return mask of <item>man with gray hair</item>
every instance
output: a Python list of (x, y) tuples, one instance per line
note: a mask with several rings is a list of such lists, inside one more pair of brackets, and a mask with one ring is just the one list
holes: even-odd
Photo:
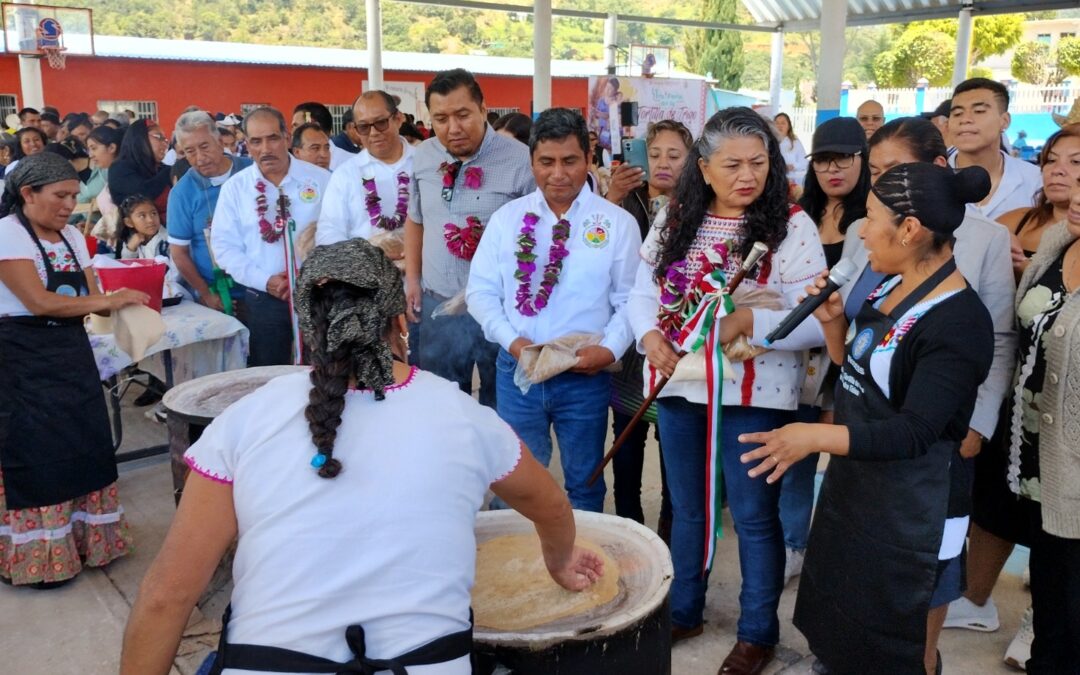
[[(170, 255), (186, 286), (201, 304), (220, 311), (225, 309), (224, 294), (228, 293), (228, 284), (222, 272), (215, 277), (215, 269), (209, 248), (209, 239), (214, 211), (222, 185), (234, 174), (251, 165), (251, 159), (226, 155), (215, 122), (206, 111), (185, 112), (178, 120), (175, 128), (176, 150), (192, 166), (175, 185), (169, 194), (167, 216), (170, 250)], [(230, 299), (240, 297), (242, 290), (236, 286), (230, 295)]]
[(300, 348), (290, 306), (297, 265), (290, 269), (287, 261), (295, 262), (291, 247), (307, 227), (317, 222), (330, 173), (324, 169), (290, 156), (290, 133), (282, 112), (270, 107), (260, 107), (245, 115), (243, 128), (254, 164), (240, 171), (224, 183), (214, 213), (214, 228), (210, 244), (216, 263), (245, 289), (238, 317), (251, 330), (248, 366), (292, 364)]

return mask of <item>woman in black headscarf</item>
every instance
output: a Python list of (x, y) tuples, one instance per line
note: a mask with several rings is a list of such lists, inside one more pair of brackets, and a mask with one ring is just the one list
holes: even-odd
[(148, 120), (139, 120), (131, 124), (123, 136), (118, 159), (110, 166), (108, 177), (108, 186), (113, 203), (119, 204), (132, 195), (139, 194), (147, 196), (154, 200), (162, 223), (166, 224), (167, 197), (171, 186), (171, 167), (162, 163), (168, 149), (168, 138), (156, 123)]
[(125, 634), (121, 671), (125, 675), (168, 673), (187, 617), (227, 547), (239, 536), (233, 571), (235, 584), (214, 672), (328, 672), (326, 668), (349, 660), (370, 672), (441, 663), (438, 673), (469, 674), (470, 594), (475, 565), (474, 520), (488, 488), (536, 523), (548, 571), (558, 584), (575, 591), (588, 587), (603, 572), (600, 558), (575, 546), (574, 519), (564, 492), (491, 409), (481, 406), (455, 384), (408, 366), (405, 300), (400, 272), (383, 253), (361, 238), (315, 248), (302, 266), (295, 302), (313, 368), (276, 379), (233, 405), (214, 421), (184, 456), (192, 470), (167, 541), (144, 579)]
[(128, 289), (102, 296), (95, 282), (84, 237), (67, 223), (80, 189), (77, 175), (70, 162), (50, 152), (24, 158), (6, 181), (0, 212), (0, 511), (0, 519), (11, 530), (0, 533), (0, 582), (47, 588), (69, 581), (85, 566), (101, 566), (126, 553), (131, 540), (117, 498), (115, 456), (100, 378), (82, 320), (90, 312), (101, 313), (149, 300), (146, 294)]
[[(982, 383), (993, 359), (993, 325), (985, 306), (957, 269), (952, 252), (954, 233), (963, 221), (966, 203), (980, 201), (990, 189), (989, 175), (980, 166), (955, 171), (927, 163), (901, 164), (883, 173), (871, 189), (861, 233), (873, 270), (888, 276), (863, 304), (849, 333), (855, 337), (845, 346), (848, 327), (839, 293), (834, 293), (815, 313), (824, 328), (830, 357), (841, 369), (835, 400), (835, 424), (791, 424), (772, 431), (741, 435), (739, 441), (763, 445), (741, 457), (743, 463), (761, 460), (749, 473), (775, 483), (793, 463), (816, 451), (832, 453), (812, 526), (795, 611), (795, 625), (805, 634), (811, 650), (831, 673), (941, 673), (936, 645), (948, 603), (961, 595), (961, 580), (949, 570), (959, 566), (967, 528), (968, 490), (959, 452)], [(825, 285), (824, 276), (809, 292), (816, 295)]]

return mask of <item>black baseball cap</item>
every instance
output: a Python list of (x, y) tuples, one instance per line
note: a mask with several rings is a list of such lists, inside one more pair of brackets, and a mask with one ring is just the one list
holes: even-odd
[(939, 116), (949, 117), (951, 113), (951, 98), (944, 101), (932, 112), (924, 112), (920, 113), (920, 116), (929, 120)]
[(832, 153), (850, 155), (867, 152), (866, 135), (862, 127), (855, 118), (847, 117), (838, 117), (829, 120), (817, 127), (813, 135), (812, 146), (813, 150), (807, 157), (822, 153)]

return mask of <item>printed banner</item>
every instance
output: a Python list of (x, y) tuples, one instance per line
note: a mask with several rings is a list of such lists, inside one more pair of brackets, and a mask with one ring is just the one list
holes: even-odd
[[(613, 154), (621, 153), (621, 138), (644, 138), (649, 125), (660, 120), (671, 119), (685, 124), (696, 138), (705, 124), (708, 86), (705, 80), (662, 78), (595, 76), (589, 79), (588, 127), (597, 133), (601, 147)], [(625, 102), (636, 102), (638, 106), (638, 124), (634, 126), (624, 125), (620, 115), (620, 105)]]

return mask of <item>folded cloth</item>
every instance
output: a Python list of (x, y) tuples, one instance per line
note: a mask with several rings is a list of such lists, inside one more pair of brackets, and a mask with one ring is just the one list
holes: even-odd
[[(774, 291), (765, 288), (755, 287), (739, 287), (731, 297), (737, 307), (744, 307), (754, 309), (760, 309), (779, 310), (784, 308), (780, 295)], [(723, 353), (731, 363), (739, 363), (753, 358), (769, 350), (764, 347), (750, 345), (746, 336), (741, 335), (730, 342), (723, 345)]]
[[(575, 367), (579, 360), (577, 351), (587, 346), (599, 345), (602, 339), (600, 334), (573, 333), (545, 343), (528, 345), (521, 350), (514, 378), (515, 383), (525, 394), (532, 385), (541, 383)], [(618, 372), (621, 368), (621, 362), (617, 361), (603, 370), (610, 372)]]
[(396, 230), (378, 232), (369, 239), (370, 243), (382, 249), (385, 254), (394, 264), (400, 270), (404, 273), (404, 231), (402, 227)]
[(164, 334), (166, 327), (160, 313), (144, 305), (131, 305), (114, 311), (114, 322), (113, 331), (117, 346), (131, 357), (133, 362), (138, 362), (144, 357), (148, 349), (158, 341)]

